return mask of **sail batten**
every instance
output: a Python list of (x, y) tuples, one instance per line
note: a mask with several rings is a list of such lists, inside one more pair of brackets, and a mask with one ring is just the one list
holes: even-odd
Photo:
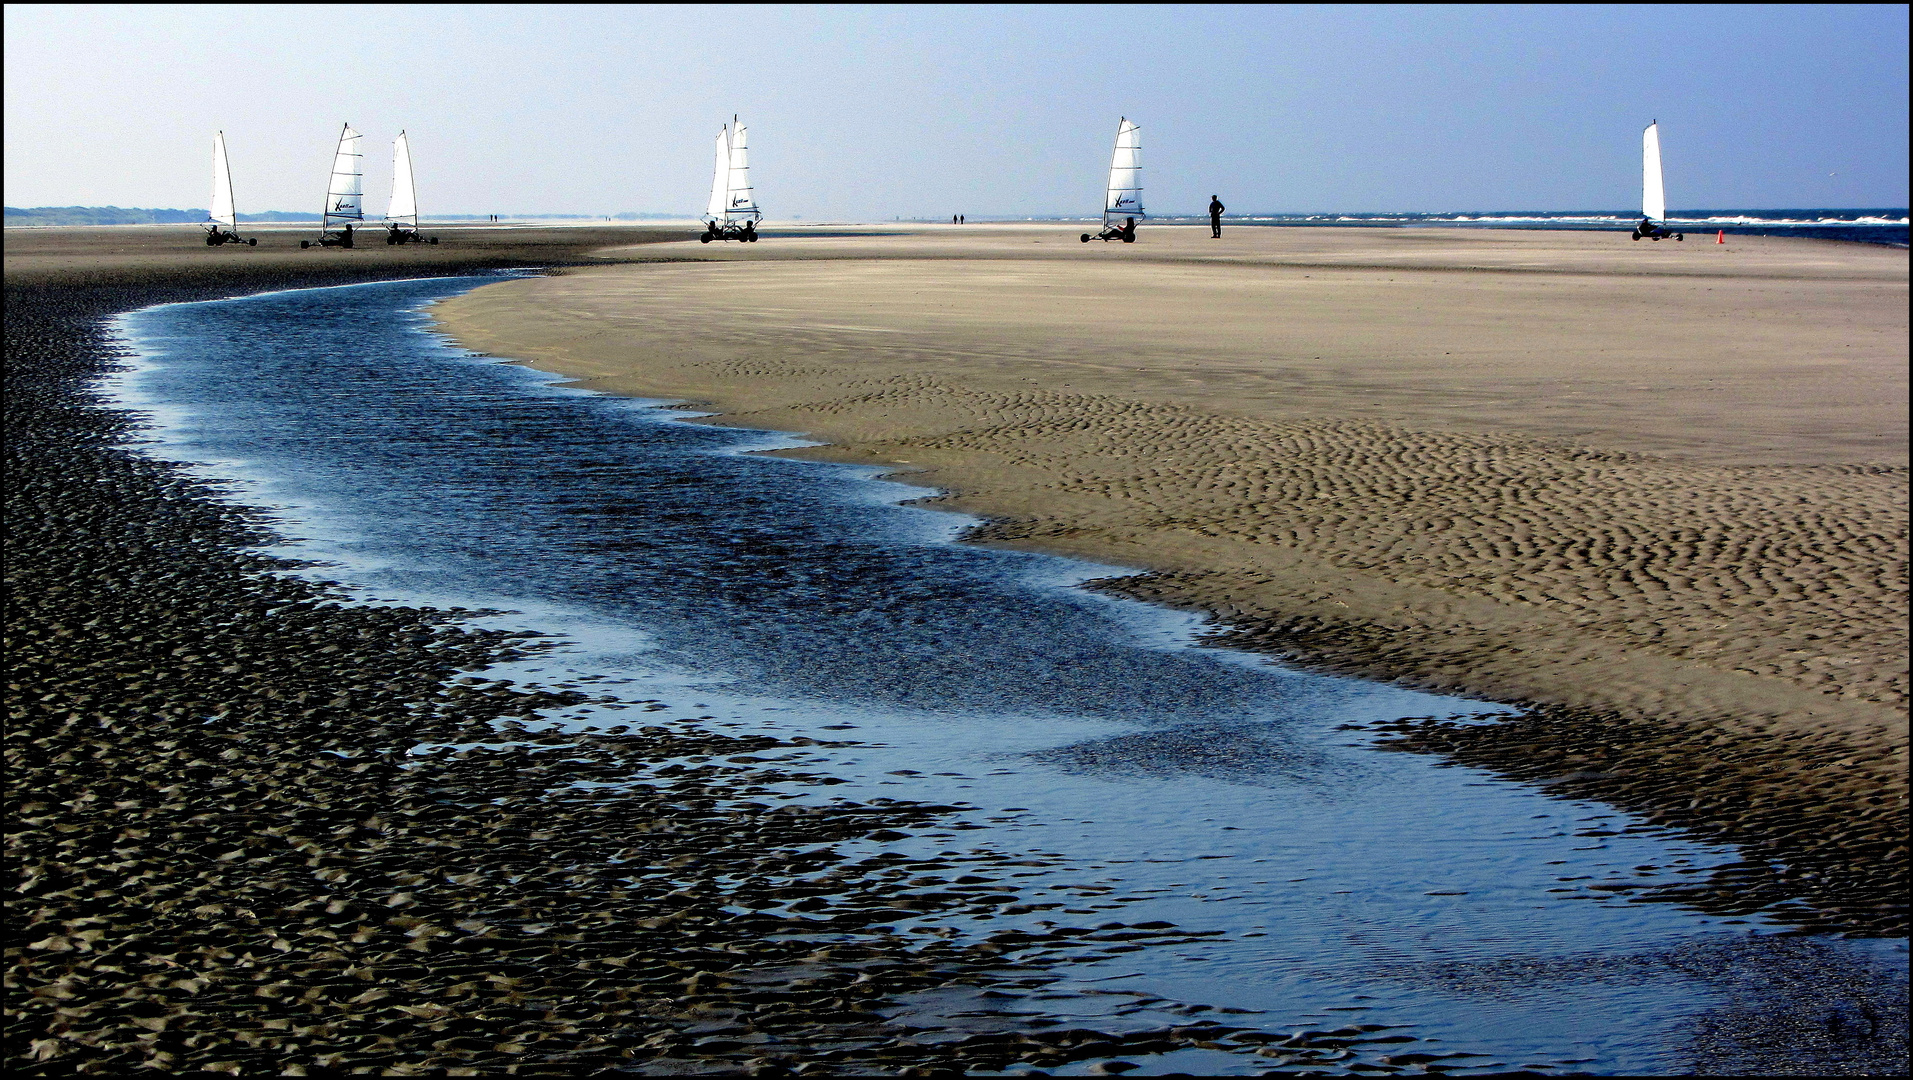
[(394, 143), (394, 174), (392, 195), (385, 220), (409, 223), (415, 230), (418, 225), (418, 209), (416, 188), (407, 132), (401, 131)]
[(1657, 222), (1666, 220), (1665, 194), (1657, 119), (1648, 125), (1643, 135), (1643, 216)]
[(236, 211), (226, 146), (222, 131), (215, 134), (213, 148), (213, 186), (209, 222), (236, 229)]
[(331, 174), (321, 229), (327, 230), (363, 221), (362, 156), (359, 145), (360, 135), (345, 124), (342, 129)]
[(1106, 224), (1113, 217), (1145, 217), (1142, 198), (1139, 127), (1125, 118), (1120, 118), (1106, 193), (1104, 216)]

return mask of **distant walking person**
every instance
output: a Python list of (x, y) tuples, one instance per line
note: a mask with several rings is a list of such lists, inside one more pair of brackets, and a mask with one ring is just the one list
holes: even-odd
[(1226, 208), (1219, 200), (1218, 196), (1212, 194), (1211, 202), (1208, 207), (1212, 230), (1212, 238), (1221, 238), (1222, 216)]

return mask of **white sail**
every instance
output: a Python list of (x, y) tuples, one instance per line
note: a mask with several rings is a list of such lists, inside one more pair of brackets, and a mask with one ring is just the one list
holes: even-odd
[(224, 225), (231, 229), (236, 228), (236, 211), (226, 147), (222, 131), (215, 134), (213, 146), (213, 186), (209, 219), (211, 223)]
[(761, 218), (749, 177), (747, 155), (747, 128), (734, 118), (730, 143), (727, 194), (724, 210), (727, 220), (757, 220)]
[(1643, 137), (1643, 216), (1658, 222), (1666, 219), (1666, 208), (1658, 124), (1657, 119), (1645, 129)]
[(362, 158), (359, 145), (360, 135), (347, 124), (343, 127), (331, 173), (322, 228), (333, 229), (336, 223), (341, 224), (363, 221), (362, 192)]
[(1107, 188), (1104, 214), (1106, 220), (1113, 217), (1143, 217), (1139, 127), (1123, 117), (1119, 123)]
[(721, 222), (724, 217), (728, 191), (730, 160), (730, 148), (727, 126), (721, 129), (716, 139), (716, 151), (713, 180), (705, 216)]
[(394, 144), (394, 175), (392, 196), (385, 220), (407, 222), (416, 228), (418, 224), (418, 212), (415, 181), (407, 134), (402, 130)]

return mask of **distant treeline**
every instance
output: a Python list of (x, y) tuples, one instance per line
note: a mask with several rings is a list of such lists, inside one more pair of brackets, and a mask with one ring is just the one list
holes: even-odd
[[(4, 226), (73, 226), (96, 225), (184, 224), (204, 222), (210, 217), (206, 209), (161, 209), (71, 206), (71, 207), (4, 208)], [(316, 216), (309, 213), (266, 212), (255, 214), (238, 214), (238, 220), (244, 222), (316, 221)]]
[[(203, 209), (160, 209), (73, 206), (69, 207), (4, 208), (4, 226), (74, 226), (97, 225), (194, 224), (206, 222), (210, 213)], [(319, 218), (311, 213), (275, 212), (237, 214), (239, 222), (316, 222)], [(605, 215), (562, 214), (500, 215), (500, 220), (575, 220), (601, 217)], [(615, 220), (677, 219), (696, 216), (692, 214), (626, 212), (610, 216)], [(426, 215), (425, 220), (456, 221), (483, 220), (488, 214)]]

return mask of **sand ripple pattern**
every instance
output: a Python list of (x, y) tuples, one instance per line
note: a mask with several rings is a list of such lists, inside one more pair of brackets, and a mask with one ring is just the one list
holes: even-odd
[[(939, 434), (898, 439), (866, 449), (996, 455), (1019, 474), (1041, 474), (1037, 491), (1072, 509), (1067, 529), (1170, 529), (1290, 553), (1386, 580), (1559, 613), (1587, 633), (1670, 657), (1792, 682), (1839, 697), (1904, 707), (1907, 695), (1905, 602), (1907, 587), (1906, 469), (1892, 466), (1706, 466), (1479, 433), (1418, 431), (1371, 422), (1272, 423), (1102, 396), (1051, 393), (997, 394), (946, 385), (927, 377), (895, 377), (846, 397), (810, 403), (799, 410), (820, 414), (882, 409), (896, 418), (927, 410), (969, 422)], [(995, 535), (1039, 537), (1055, 529), (1029, 522)], [(992, 492), (972, 487), (965, 502), (989, 503)]]

